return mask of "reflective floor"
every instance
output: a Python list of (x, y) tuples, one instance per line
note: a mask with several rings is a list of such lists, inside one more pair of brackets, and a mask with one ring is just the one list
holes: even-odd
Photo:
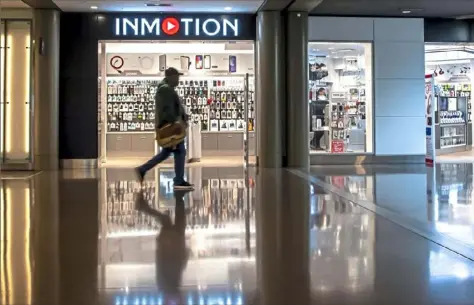
[(430, 239), (434, 239), (442, 244), (446, 244), (470, 258), (474, 260), (474, 242), (473, 163), (442, 163), (432, 167), (421, 165), (404, 167), (400, 166), (375, 166), (368, 168), (343, 169), (336, 167), (313, 167), (310, 175), (303, 175), (320, 186), (332, 191), (345, 198), (353, 201), (366, 208), (407, 227)]
[(245, 171), (240, 167), (193, 167), (188, 169), (187, 178), (196, 185), (196, 191), (187, 194), (172, 192), (172, 170), (165, 167), (149, 175), (141, 188), (129, 168), (109, 168), (94, 172), (45, 172), (34, 175), (2, 174), (0, 184), (0, 305), (86, 305), (247, 304), (257, 305), (318, 304), (383, 304), (447, 304), (474, 304), (474, 262), (448, 249), (451, 245), (425, 236), (417, 224), (440, 224), (457, 234), (442, 232), (468, 249), (473, 237), (458, 228), (472, 227), (471, 216), (472, 165), (444, 164), (428, 171), (424, 168), (313, 168), (311, 174), (284, 170)]

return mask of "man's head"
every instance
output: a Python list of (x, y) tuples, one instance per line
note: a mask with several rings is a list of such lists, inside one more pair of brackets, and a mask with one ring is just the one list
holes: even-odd
[(178, 86), (179, 82), (179, 79), (180, 75), (184, 75), (181, 73), (176, 69), (172, 67), (171, 67), (165, 70), (165, 77), (167, 81), (170, 86), (174, 87)]

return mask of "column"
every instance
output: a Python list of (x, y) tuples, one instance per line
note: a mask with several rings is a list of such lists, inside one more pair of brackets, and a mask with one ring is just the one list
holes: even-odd
[(286, 73), (287, 77), (286, 82), (287, 99), (286, 112), (286, 139), (287, 167), (309, 168), (309, 135), (308, 74), (308, 12), (289, 12), (287, 15), (286, 32), (287, 38), (286, 47)]
[(34, 164), (36, 170), (54, 169), (58, 169), (58, 149), (59, 127), (58, 123), (59, 119), (58, 115), (59, 93), (59, 36), (60, 18), (59, 11), (50, 9), (36, 9), (34, 13), (34, 39), (35, 43), (34, 48), (34, 105), (33, 109), (34, 113)]
[(283, 118), (284, 96), (284, 75), (283, 71), (284, 67), (282, 18), (280, 11), (260, 11), (257, 16), (256, 71), (256, 77), (257, 99), (258, 100), (256, 129), (257, 135), (258, 163), (260, 168), (277, 168), (282, 166), (283, 150), (282, 140), (284, 136)]

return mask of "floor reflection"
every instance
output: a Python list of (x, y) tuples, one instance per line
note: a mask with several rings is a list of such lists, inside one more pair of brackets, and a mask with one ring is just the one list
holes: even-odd
[[(181, 304), (216, 305), (227, 304), (258, 305), (286, 305), (291, 303), (345, 305), (351, 304), (465, 305), (474, 303), (474, 265), (471, 261), (411, 232), (359, 205), (336, 194), (320, 183), (312, 183), (285, 170), (265, 170), (256, 175), (241, 168), (194, 168), (188, 172), (188, 179), (196, 185), (196, 191), (187, 194), (183, 201), (178, 201), (171, 189), (172, 172), (166, 169), (156, 170), (140, 188), (131, 169), (104, 169), (96, 177), (74, 178), (49, 172), (30, 178), (0, 180), (0, 305), (156, 305)], [(418, 213), (419, 207), (410, 207), (424, 191), (423, 217), (432, 223), (450, 228), (471, 228), (471, 198), (472, 168), (447, 164), (430, 172), (420, 173), (371, 173), (375, 198), (391, 198), (390, 182), (398, 194), (392, 194), (398, 200), (404, 196), (402, 179), (412, 183), (407, 189), (413, 190), (415, 199), (405, 206)], [(329, 175), (324, 183), (341, 186), (351, 192), (364, 185), (367, 176), (358, 175), (355, 179)], [(472, 239), (471, 232), (457, 230), (455, 238)], [(418, 175), (424, 175), (424, 188), (417, 189)], [(165, 282), (177, 275), (182, 276), (167, 287)], [(143, 204), (137, 204), (137, 194), (143, 193)]]
[(446, 163), (439, 164), (433, 169), (429, 171), (427, 176), (428, 182), (428, 220), (434, 223), (436, 230), (466, 244), (467, 245), (474, 248), (474, 206), (472, 198), (473, 194), (473, 168), (474, 164), (455, 164)]
[(375, 219), (374, 214), (360, 208), (353, 203), (331, 194), (316, 191), (321, 189), (313, 184), (311, 190), (316, 190), (311, 197), (311, 232), (310, 236), (311, 254), (311, 270), (312, 290), (325, 292), (345, 290), (354, 291), (372, 291), (374, 283), (374, 263)]
[[(185, 241), (189, 251), (189, 259), (182, 275), (183, 295), (187, 304), (242, 304), (245, 294), (256, 289), (255, 246), (255, 182), (251, 176), (247, 177), (242, 169), (230, 169), (217, 172), (196, 168), (189, 170), (187, 179), (196, 185), (196, 190), (184, 196), (185, 220)], [(156, 273), (159, 268), (166, 268), (170, 261), (163, 265), (155, 261), (158, 248), (156, 238), (164, 226), (148, 213), (136, 209), (135, 199), (141, 187), (126, 170), (104, 169), (106, 178), (104, 187), (106, 191), (101, 219), (106, 221), (102, 223), (102, 234), (99, 238), (100, 256), (99, 276), (102, 280), (99, 288), (116, 291), (106, 298), (113, 299), (116, 304), (166, 304), (166, 295), (158, 286)], [(144, 200), (149, 207), (173, 219), (177, 213), (172, 185), (173, 169), (156, 169), (154, 175), (144, 182), (142, 192)]]
[(331, 170), (331, 176), (314, 175), (322, 182), (347, 194), (356, 200), (361, 200), (373, 203), (375, 206), (382, 207), (424, 225), (428, 225), (441, 234), (474, 249), (474, 215), (473, 192), (474, 187), (473, 180), (473, 164), (440, 163), (431, 168), (421, 167), (409, 168), (402, 166), (380, 167), (374, 166), (364, 172), (368, 173), (362, 176), (355, 171), (349, 175), (338, 176), (336, 169)]

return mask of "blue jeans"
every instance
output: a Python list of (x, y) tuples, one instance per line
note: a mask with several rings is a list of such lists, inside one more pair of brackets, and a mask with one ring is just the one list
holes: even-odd
[(174, 184), (180, 184), (184, 182), (185, 161), (186, 155), (186, 151), (184, 141), (177, 145), (175, 149), (169, 148), (163, 148), (159, 154), (158, 154), (141, 166), (139, 168), (140, 172), (143, 174), (155, 167), (157, 165), (166, 160), (172, 153), (174, 156), (174, 167), (175, 173)]

